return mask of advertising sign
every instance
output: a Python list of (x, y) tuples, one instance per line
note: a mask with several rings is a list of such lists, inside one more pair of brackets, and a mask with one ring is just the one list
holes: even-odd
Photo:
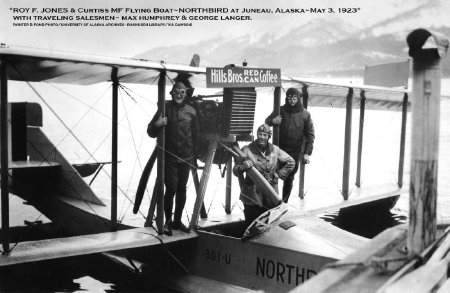
[(206, 68), (207, 88), (246, 87), (268, 87), (281, 86), (281, 70), (279, 69), (256, 68), (238, 67), (230, 67), (226, 68)]

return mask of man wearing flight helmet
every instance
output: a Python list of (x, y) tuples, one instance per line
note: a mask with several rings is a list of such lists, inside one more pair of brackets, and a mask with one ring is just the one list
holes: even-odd
[[(165, 107), (166, 114), (164, 118), (158, 111), (151, 121), (148, 126), (147, 132), (150, 137), (156, 137), (163, 126), (166, 132), (165, 139), (165, 169), (164, 178), (166, 190), (164, 195), (165, 223), (163, 232), (168, 235), (172, 235), (172, 229), (189, 232), (189, 229), (182, 223), (181, 219), (186, 200), (186, 187), (189, 176), (190, 168), (196, 165), (195, 158), (195, 149), (199, 127), (198, 123), (196, 110), (191, 106), (186, 103), (187, 87), (183, 82), (179, 81), (174, 84), (170, 93), (172, 97), (172, 101), (168, 102)], [(176, 194), (175, 205), (174, 219), (172, 222), (172, 216), (173, 202)]]
[[(269, 126), (280, 125), (279, 147), (288, 153), (295, 161), (295, 168), (284, 182), (283, 187), (283, 201), (287, 203), (293, 186), (294, 175), (297, 173), (299, 159), (301, 159), (304, 164), (308, 164), (312, 153), (315, 136), (314, 128), (310, 113), (305, 109), (303, 107), (301, 99), (302, 95), (298, 89), (294, 88), (289, 88), (286, 92), (286, 96), (285, 105), (281, 106), (280, 111), (280, 115), (276, 116), (274, 112), (269, 115), (265, 121)], [(301, 156), (303, 143), (305, 143), (302, 159)]]
[(262, 192), (250, 178), (249, 176), (243, 177), (244, 172), (254, 166), (266, 179), (278, 194), (278, 178), (283, 180), (288, 177), (295, 165), (295, 161), (284, 151), (269, 142), (272, 133), (269, 125), (263, 124), (257, 128), (257, 139), (248, 145), (242, 148), (244, 158), (243, 162), (236, 163), (233, 169), (233, 173), (240, 178), (241, 188), (240, 200), (243, 202), (245, 219), (248, 225), (260, 215), (269, 209), (274, 208), (274, 203), (268, 200)]

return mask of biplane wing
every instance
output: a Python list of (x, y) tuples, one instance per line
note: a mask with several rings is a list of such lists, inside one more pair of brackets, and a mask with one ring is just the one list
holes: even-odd
[(409, 107), (408, 97), (408, 81), (410, 69), (410, 59), (401, 60), (401, 61), (375, 65), (365, 66), (362, 83), (349, 81), (330, 81), (330, 79), (322, 79), (291, 77), (282, 77), (283, 87), (300, 87), (308, 94), (309, 104), (312, 106), (341, 108), (346, 107), (347, 101), (347, 95), (351, 93), (353, 101), (352, 100), (353, 109), (361, 105), (360, 101), (364, 98), (364, 105), (365, 109), (402, 111), (404, 102), (407, 102), (406, 106)]
[(41, 50), (16, 47), (2, 46), (0, 49), (0, 57), (4, 60), (8, 60), (14, 67), (8, 71), (8, 76), (9, 80), (36, 82), (45, 81), (55, 83), (61, 83), (87, 85), (103, 82), (111, 81), (113, 77), (113, 69), (117, 70), (117, 78), (119, 82), (152, 85), (157, 83), (161, 72), (165, 71), (167, 80), (169, 81), (176, 79), (179, 74), (185, 74), (193, 87), (204, 86), (205, 82), (205, 68), (176, 64), (170, 64), (162, 61), (158, 62), (140, 59), (100, 56), (98, 55), (61, 52), (57, 51), (45, 51)]
[(353, 89), (353, 108), (359, 108), (360, 102), (363, 97), (365, 98), (365, 108), (373, 110), (382, 110), (401, 111), (404, 99), (404, 95), (408, 94), (408, 90), (404, 88), (375, 86), (362, 84), (338, 82), (329, 82), (317, 79), (290, 77), (282, 77), (282, 83), (284, 88), (295, 87), (297, 88), (306, 87), (309, 95), (309, 106), (318, 107), (323, 107), (346, 108), (346, 99), (349, 89)]
[[(0, 54), (2, 85), (2, 109), (9, 109), (7, 91), (4, 90), (8, 81), (61, 83), (79, 85), (88, 85), (105, 82), (127, 83), (151, 85), (160, 84), (161, 76), (165, 77), (167, 86), (182, 78), (189, 81), (190, 86), (196, 87), (205, 85), (205, 68), (176, 64), (171, 64), (140, 59), (122, 58), (54, 51), (49, 51), (11, 46), (0, 44)], [(63, 169), (58, 165), (59, 169), (53, 172), (59, 174), (65, 174), (69, 176), (64, 184), (71, 190), (80, 185), (84, 188), (82, 192), (74, 191), (76, 200), (80, 199), (101, 206), (102, 202), (93, 193), (87, 184), (78, 176), (90, 173), (95, 170), (100, 161), (94, 165), (88, 164), (76, 165), (78, 172), (66, 161)], [(2, 171), (2, 177), (7, 174), (6, 170), (19, 166), (30, 167), (34, 156), (42, 157), (48, 152), (43, 152), (37, 155), (41, 149), (34, 151), (30, 161), (25, 163), (26, 157), (14, 160), (8, 159), (8, 165), (3, 161), (3, 157), (11, 157), (11, 152), (3, 142), (9, 140), (2, 137), (2, 162), (9, 167)], [(37, 127), (28, 127), (29, 113), (24, 110), (23, 133), (20, 142), (24, 144), (29, 143), (30, 133), (39, 132), (39, 135), (31, 135), (39, 140), (37, 145), (41, 148), (46, 148), (51, 145)], [(8, 180), (2, 180), (2, 198), (8, 198)], [(118, 160), (114, 156), (111, 160), (115, 170), (111, 176), (117, 180), (117, 167)], [(5, 115), (1, 113), (1, 125), (6, 127), (10, 125), (7, 119), (10, 114)], [(9, 205), (7, 201), (2, 207), (2, 215), (7, 217)], [(3, 238), (3, 251), (9, 252), (9, 243)], [(113, 148), (117, 149), (117, 135), (113, 140)], [(2, 221), (2, 227), (8, 228), (8, 221)], [(66, 193), (54, 192), (58, 197), (62, 197)], [(78, 239), (72, 239), (68, 245), (76, 243)], [(66, 246), (67, 250), (76, 253), (77, 249), (70, 249)], [(33, 184), (40, 186), (37, 178)], [(19, 185), (29, 188), (29, 183)], [(39, 164), (40, 171), (46, 164)], [(112, 131), (117, 131), (117, 122)], [(34, 257), (24, 257), (29, 260)], [(146, 245), (151, 242), (143, 241)], [(61, 254), (67, 253), (62, 249)], [(114, 109), (117, 114), (117, 105)], [(75, 179), (78, 184), (73, 184)], [(22, 172), (29, 172), (27, 169)], [(124, 247), (129, 247), (126, 243)], [(53, 253), (52, 249), (47, 249)], [(102, 247), (101, 251), (106, 251)], [(34, 168), (33, 172), (38, 169)]]
[(11, 255), (0, 255), (0, 267), (16, 264), (68, 257), (99, 253), (101, 252), (116, 251), (126, 249), (155, 246), (197, 238), (199, 236), (194, 232), (188, 234), (176, 231), (173, 236), (158, 235), (153, 228), (137, 228), (119, 231), (60, 238), (55, 238), (43, 240), (19, 242)]
[[(150, 61), (150, 60), (119, 57), (114, 57), (86, 54), (42, 50), (16, 47), (4, 46), (0, 47), (0, 58), (9, 60), (13, 67), (8, 73), (9, 80), (36, 82), (44, 81), (55, 83), (61, 83), (85, 85), (111, 81), (114, 67), (117, 71), (117, 78), (119, 82), (128, 83), (153, 85), (157, 84), (160, 73), (165, 70), (168, 82), (175, 80), (180, 74), (187, 78), (193, 87), (206, 87), (205, 67), (197, 67), (194, 63), (189, 66), (180, 64)], [(282, 88), (307, 86), (309, 92), (310, 106), (344, 108), (346, 103), (345, 97), (349, 88), (355, 89), (353, 108), (356, 108), (363, 92), (366, 100), (366, 109), (401, 110), (404, 94), (408, 92), (407, 89), (347, 83), (325, 82), (318, 79), (291, 77), (283, 76), (282, 81)]]

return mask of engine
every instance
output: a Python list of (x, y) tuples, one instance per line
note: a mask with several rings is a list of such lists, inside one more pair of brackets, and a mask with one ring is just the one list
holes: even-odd
[[(200, 135), (197, 150), (197, 156), (203, 163), (208, 149), (209, 140), (212, 136), (222, 138), (226, 141), (238, 142), (239, 141), (250, 141), (253, 139), (252, 135), (256, 102), (256, 92), (254, 88), (225, 88), (223, 92), (223, 102), (219, 102), (195, 96), (188, 99), (188, 103), (192, 105), (197, 110), (200, 124)], [(217, 148), (213, 163), (218, 164), (225, 164), (230, 158), (230, 154), (222, 147)]]

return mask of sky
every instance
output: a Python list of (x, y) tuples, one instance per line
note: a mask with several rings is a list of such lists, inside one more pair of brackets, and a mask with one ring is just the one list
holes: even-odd
[[(382, 14), (388, 17), (395, 14), (398, 9), (397, 0), (386, 0), (381, 3), (367, 0), (342, 0), (338, 1), (326, 0), (281, 0), (277, 1), (259, 0), (238, 1), (234, 0), (198, 1), (189, 0), (155, 1), (131, 0), (43, 0), (39, 1), (31, 0), (1, 0), (0, 5), (0, 42), (10, 45), (115, 56), (130, 57), (155, 47), (170, 46), (187, 43), (192, 44), (215, 36), (236, 37), (246, 34), (260, 34), (270, 32), (277, 34), (282, 34), (291, 27), (300, 25), (314, 19), (325, 17), (345, 21), (356, 26), (366, 26), (375, 20), (373, 13)], [(110, 9), (114, 8), (145, 9), (194, 8), (211, 8), (246, 9), (307, 9), (312, 7), (327, 10), (331, 8), (336, 12), (340, 8), (357, 8), (357, 13), (237, 13), (224, 15), (243, 16), (251, 17), (251, 20), (231, 20), (187, 21), (193, 25), (188, 27), (177, 26), (165, 27), (103, 27), (98, 26), (64, 27), (35, 27), (13, 26), (13, 16), (50, 16), (113, 15), (109, 13), (41, 13), (43, 8), (80, 9)], [(225, 14), (214, 14), (192, 13), (187, 16), (222, 16)], [(116, 13), (117, 16), (132, 16), (137, 14), (127, 13)], [(18, 12), (33, 8), (37, 9), (35, 13)], [(175, 13), (159, 14), (158, 15), (172, 16), (181, 15)], [(31, 20), (30, 22), (48, 22)]]

